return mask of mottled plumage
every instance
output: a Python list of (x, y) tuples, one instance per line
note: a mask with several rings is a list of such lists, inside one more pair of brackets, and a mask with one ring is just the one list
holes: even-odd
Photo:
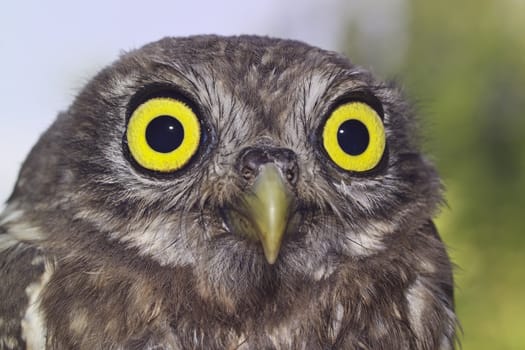
[[(40, 348), (67, 349), (453, 349), (455, 326), (451, 264), (432, 221), (441, 201), (442, 186), (433, 166), (420, 154), (412, 110), (395, 87), (383, 83), (342, 56), (292, 41), (247, 36), (235, 37), (202, 36), (185, 38), (167, 38), (126, 54), (95, 77), (43, 135), (23, 165), (17, 184), (0, 219), (0, 349)], [(202, 130), (199, 148), (189, 162), (179, 170), (167, 173), (143, 169), (130, 153), (125, 133), (133, 105), (158, 91), (172, 90), (189, 102), (199, 118)], [(380, 162), (373, 170), (361, 173), (343, 170), (331, 161), (323, 149), (320, 130), (328, 114), (344, 99), (369, 101), (383, 118), (387, 146)], [(283, 189), (292, 200), (292, 213), (274, 264), (256, 239), (240, 233), (230, 218), (259, 178), (259, 167), (269, 165), (282, 175)]]

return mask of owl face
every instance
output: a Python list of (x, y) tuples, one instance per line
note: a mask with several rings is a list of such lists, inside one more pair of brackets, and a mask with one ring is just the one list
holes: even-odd
[[(368, 256), (389, 248), (389, 235), (408, 224), (423, 223), (435, 209), (440, 190), (440, 183), (432, 168), (419, 154), (415, 144), (410, 111), (397, 90), (376, 80), (366, 71), (353, 65), (341, 56), (296, 42), (252, 37), (217, 38), (208, 36), (185, 39), (167, 38), (126, 54), (92, 80), (50, 130), (55, 143), (44, 146), (48, 156), (46, 168), (54, 175), (40, 181), (37, 174), (23, 171), (16, 190), (20, 198), (43, 204), (35, 207), (53, 219), (38, 223), (54, 236), (56, 249), (78, 250), (79, 254), (112, 256), (111, 249), (88, 253), (90, 247), (102, 240), (123, 250), (130, 261), (135, 257), (170, 268), (193, 270), (202, 295), (221, 295), (232, 303), (253, 302), (284, 285), (292, 288), (297, 281), (319, 281), (329, 277), (343, 261)], [(32, 186), (41, 187), (38, 195), (26, 188), (31, 177)], [(76, 222), (82, 229), (68, 229), (66, 222)], [(46, 191), (51, 181), (58, 190)]]

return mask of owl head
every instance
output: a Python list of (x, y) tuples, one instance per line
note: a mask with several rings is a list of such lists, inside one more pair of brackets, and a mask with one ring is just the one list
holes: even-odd
[(221, 300), (224, 305), (256, 304), (279, 289), (292, 289), (329, 278), (346, 260), (366, 258), (397, 244), (391, 234), (425, 222), (433, 215), (440, 200), (440, 182), (434, 170), (418, 149), (412, 112), (397, 89), (374, 78), (369, 72), (352, 64), (343, 56), (293, 41), (247, 36), (233, 37), (199, 36), (188, 38), (166, 38), (126, 54), (96, 76), (44, 134), (25, 163), (9, 205), (24, 212), (25, 217), (37, 231), (51, 253), (84, 261), (117, 266), (140, 261), (149, 266), (187, 273), (201, 296)]

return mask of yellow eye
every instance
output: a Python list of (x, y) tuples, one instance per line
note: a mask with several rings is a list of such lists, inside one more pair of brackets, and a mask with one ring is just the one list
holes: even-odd
[(201, 133), (199, 120), (190, 107), (177, 99), (165, 97), (159, 97), (150, 99), (138, 106), (133, 112), (129, 120), (126, 136), (129, 149), (133, 157), (139, 165), (150, 170), (162, 172), (173, 172), (185, 166), (198, 149)]
[(322, 140), (324, 148), (334, 163), (343, 169), (350, 171), (362, 172), (373, 169), (380, 161), (384, 153), (386, 140), (384, 127), (381, 119), (375, 110), (368, 105), (362, 102), (350, 102), (340, 106), (332, 112), (326, 121), (322, 134)]

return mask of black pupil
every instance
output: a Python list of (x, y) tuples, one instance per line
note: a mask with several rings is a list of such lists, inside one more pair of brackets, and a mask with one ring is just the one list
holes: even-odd
[(168, 153), (178, 148), (182, 143), (184, 136), (184, 129), (181, 123), (174, 117), (166, 115), (162, 115), (152, 120), (148, 125), (146, 129), (146, 140), (150, 147), (157, 152)]
[(352, 155), (358, 155), (363, 153), (367, 149), (369, 142), (369, 135), (368, 130), (364, 124), (358, 120), (352, 119), (346, 121), (341, 124), (338, 130), (337, 135), (338, 143), (345, 153)]

